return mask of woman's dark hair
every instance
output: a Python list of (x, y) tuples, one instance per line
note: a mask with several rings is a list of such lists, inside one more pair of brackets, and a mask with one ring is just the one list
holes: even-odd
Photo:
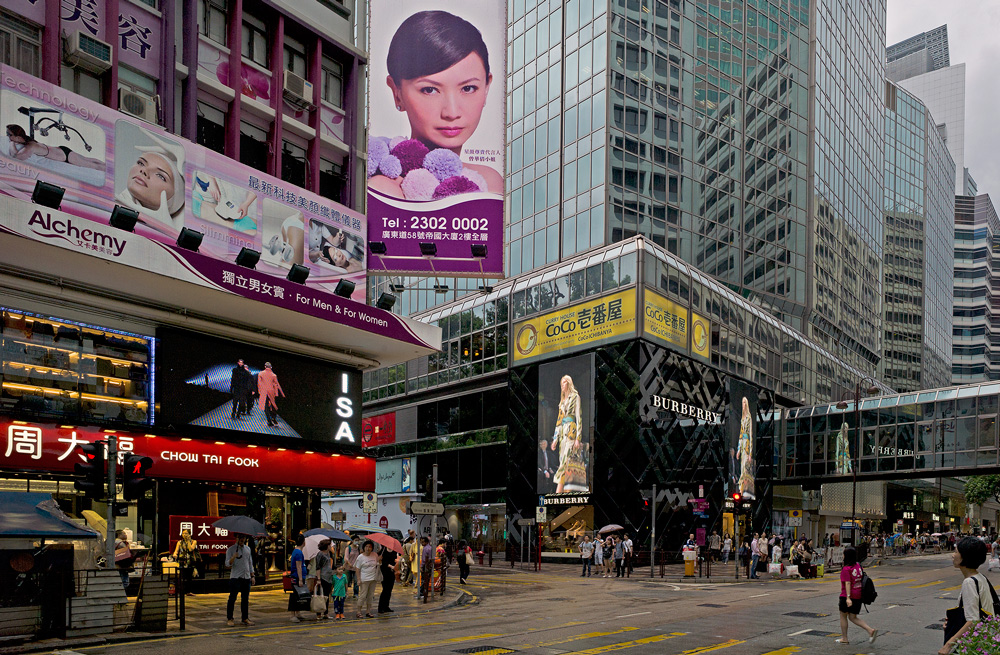
[(318, 547), (320, 551), (326, 551), (330, 546), (333, 540), (329, 539), (324, 539), (319, 542)]
[(445, 11), (423, 11), (412, 15), (402, 23), (393, 37), (388, 50), (387, 65), (389, 75), (398, 86), (402, 81), (438, 73), (449, 68), (473, 53), (477, 54), (483, 62), (487, 76), (490, 72), (488, 51), (479, 30), (469, 22)]
[(295, 542), (296, 546), (300, 546), (304, 545), (305, 541), (305, 536), (301, 533), (300, 533), (295, 536)]
[[(6, 128), (12, 135), (16, 137), (23, 138), (26, 143), (32, 143), (36, 141), (27, 134), (22, 126), (15, 124), (8, 124)], [(488, 71), (488, 65), (487, 68)]]
[(367, 546), (371, 545), (374, 551), (375, 546), (375, 543), (371, 540), (366, 538), (362, 544), (361, 549), (364, 550)]
[(971, 569), (978, 569), (986, 561), (987, 555), (986, 543), (974, 537), (965, 537), (957, 543), (956, 547), (961, 557), (961, 566)]
[(848, 567), (854, 566), (858, 563), (857, 552), (855, 548), (849, 546), (844, 549), (844, 561), (843, 566)]
[(463, 539), (458, 543), (458, 547), (459, 549), (463, 549), (467, 547), (468, 546), (467, 541)]

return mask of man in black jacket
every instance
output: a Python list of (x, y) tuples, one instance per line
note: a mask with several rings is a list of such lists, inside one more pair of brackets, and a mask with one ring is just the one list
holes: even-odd
[(241, 358), (232, 370), (230, 390), (232, 397), (232, 419), (235, 420), (244, 414), (248, 412), (247, 398), (252, 380), (252, 376), (246, 369)]

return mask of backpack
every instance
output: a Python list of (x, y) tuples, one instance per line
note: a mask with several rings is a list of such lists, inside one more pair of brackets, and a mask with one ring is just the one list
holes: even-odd
[(862, 570), (861, 589), (861, 602), (865, 605), (870, 605), (874, 603), (878, 596), (874, 583), (864, 570)]

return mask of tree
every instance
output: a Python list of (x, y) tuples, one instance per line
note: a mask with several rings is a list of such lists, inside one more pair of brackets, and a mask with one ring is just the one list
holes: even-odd
[(967, 479), (964, 489), (964, 492), (967, 502), (977, 505), (981, 505), (993, 498), (1000, 504), (1000, 475), (987, 475), (985, 476), (973, 476)]

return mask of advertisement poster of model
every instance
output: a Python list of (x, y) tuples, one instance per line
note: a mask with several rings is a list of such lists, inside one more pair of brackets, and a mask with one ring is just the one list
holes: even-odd
[(501, 278), (504, 274), (504, 204), (506, 3), (496, 0), (474, 0), (463, 3), (421, 0), (373, 0), (370, 5), (369, 138), (367, 150), (369, 267), (372, 273), (434, 273), (462, 277)]

